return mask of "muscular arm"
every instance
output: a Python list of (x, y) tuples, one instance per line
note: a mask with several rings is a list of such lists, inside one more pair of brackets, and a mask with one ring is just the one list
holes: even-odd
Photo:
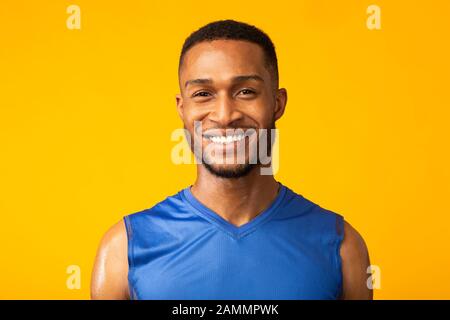
[(340, 299), (349, 300), (373, 300), (373, 290), (367, 287), (367, 280), (370, 275), (366, 272), (370, 263), (368, 251), (365, 242), (361, 236), (350, 224), (345, 221), (344, 224), (344, 239), (341, 245), (340, 254), (341, 255), (343, 279), (343, 293)]
[(127, 279), (128, 273), (127, 244), (127, 236), (124, 222), (121, 220), (109, 229), (102, 238), (97, 253), (92, 274), (91, 287), (91, 299), (129, 299), (128, 283)]

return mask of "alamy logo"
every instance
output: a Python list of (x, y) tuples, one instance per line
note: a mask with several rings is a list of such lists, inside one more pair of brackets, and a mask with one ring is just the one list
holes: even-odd
[(369, 30), (380, 30), (381, 28), (381, 10), (379, 6), (374, 4), (367, 7), (367, 14), (369, 14), (366, 21), (366, 25)]
[(69, 290), (80, 289), (81, 287), (81, 270), (80, 266), (76, 265), (69, 265), (66, 270), (66, 273), (69, 274), (69, 275), (66, 281), (66, 286)]
[(194, 134), (185, 129), (177, 129), (172, 132), (170, 140), (179, 142), (171, 149), (171, 159), (173, 164), (191, 164), (195, 163), (218, 164), (261, 164), (260, 170), (262, 175), (267, 175), (274, 174), (278, 171), (279, 165), (279, 134), (278, 129), (232, 128), (223, 129), (215, 128), (204, 130), (200, 121), (194, 121)]
[(81, 29), (81, 11), (79, 6), (77, 5), (71, 5), (67, 7), (66, 12), (68, 14), (70, 14), (67, 19), (66, 21), (66, 25), (69, 30)]

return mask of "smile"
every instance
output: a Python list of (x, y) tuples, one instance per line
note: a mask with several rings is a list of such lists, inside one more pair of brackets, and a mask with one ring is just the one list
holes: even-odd
[(214, 143), (226, 144), (243, 140), (245, 137), (245, 135), (243, 134), (236, 134), (234, 135), (204, 135), (204, 137), (208, 140), (213, 142)]

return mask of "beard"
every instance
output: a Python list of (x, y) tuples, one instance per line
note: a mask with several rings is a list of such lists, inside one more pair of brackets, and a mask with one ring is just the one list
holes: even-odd
[[(261, 164), (260, 159), (257, 155), (256, 159), (256, 163), (250, 163), (250, 160), (247, 158), (244, 164), (235, 164), (223, 166), (217, 165), (205, 160), (205, 156), (206, 155), (202, 154), (202, 163), (207, 170), (212, 174), (217, 177), (229, 179), (235, 179), (240, 178), (246, 176), (256, 168), (258, 168)], [(271, 156), (272, 148), (272, 133), (271, 129), (275, 129), (275, 121), (276, 120), (272, 119), (271, 124), (268, 129), (268, 132), (266, 138), (267, 143), (266, 148), (269, 157)], [(259, 148), (260, 139), (259, 135), (258, 138), (255, 142), (257, 146), (256, 150), (260, 149)], [(250, 145), (248, 150), (251, 150)]]
[(205, 167), (209, 172), (217, 177), (223, 178), (234, 179), (243, 177), (249, 174), (257, 165), (248, 163), (244, 164), (240, 164), (233, 167), (229, 169), (227, 168), (217, 168), (213, 165), (206, 163), (208, 162), (202, 162)]

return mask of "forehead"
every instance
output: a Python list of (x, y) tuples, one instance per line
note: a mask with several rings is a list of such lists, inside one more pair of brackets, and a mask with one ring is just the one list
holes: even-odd
[(256, 74), (264, 78), (271, 77), (266, 67), (264, 52), (262, 48), (258, 45), (247, 41), (231, 40), (213, 40), (215, 41), (202, 42), (195, 45), (186, 52), (180, 71), (180, 81), (182, 84), (185, 80), (193, 78), (210, 78), (215, 81), (226, 80), (239, 75)]

